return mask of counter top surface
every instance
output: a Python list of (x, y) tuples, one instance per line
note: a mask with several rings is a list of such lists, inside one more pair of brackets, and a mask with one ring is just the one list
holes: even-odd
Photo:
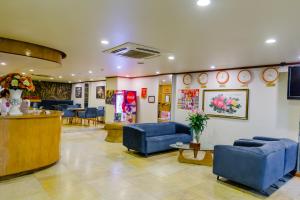
[(45, 118), (54, 117), (58, 117), (62, 115), (62, 112), (58, 111), (46, 111), (46, 113), (41, 111), (36, 112), (32, 111), (30, 111), (31, 113), (24, 114), (20, 115), (9, 115), (1, 116), (0, 114), (0, 120), (3, 119), (16, 119), (33, 118)]

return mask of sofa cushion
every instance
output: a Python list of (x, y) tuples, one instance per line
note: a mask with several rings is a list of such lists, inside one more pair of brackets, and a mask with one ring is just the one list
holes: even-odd
[(144, 130), (146, 135), (146, 137), (152, 137), (164, 135), (168, 135), (175, 134), (176, 132), (175, 124), (171, 122), (166, 122), (168, 123), (151, 123), (135, 124), (135, 126)]
[(147, 152), (149, 153), (166, 150), (171, 149), (170, 145), (175, 143), (178, 142), (189, 143), (192, 139), (191, 135), (179, 133), (178, 134), (164, 135), (152, 137), (147, 137), (146, 140)]

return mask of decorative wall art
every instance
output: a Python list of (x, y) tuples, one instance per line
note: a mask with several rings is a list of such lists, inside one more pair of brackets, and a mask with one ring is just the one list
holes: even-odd
[(82, 87), (75, 87), (75, 98), (82, 98)]
[(96, 86), (96, 98), (99, 99), (105, 99), (105, 86)]
[(106, 90), (105, 103), (111, 105), (115, 105), (115, 90)]
[(145, 99), (146, 97), (147, 99), (147, 88), (141, 88), (141, 98)]
[(263, 70), (262, 75), (263, 80), (266, 82), (266, 86), (270, 87), (275, 86), (275, 82), (279, 77), (279, 71), (274, 67), (269, 67), (271, 68), (267, 68)]
[(189, 110), (195, 110), (199, 108), (199, 89), (183, 89), (178, 91), (178, 102), (177, 100), (178, 105), (178, 109)]
[(155, 96), (148, 96), (148, 103), (155, 103)]
[(218, 117), (227, 118), (240, 119), (247, 120), (248, 118), (248, 108), (249, 94), (249, 90), (247, 89), (226, 89), (222, 90), (204, 90), (203, 93), (203, 99), (202, 108), (205, 113), (212, 117)]

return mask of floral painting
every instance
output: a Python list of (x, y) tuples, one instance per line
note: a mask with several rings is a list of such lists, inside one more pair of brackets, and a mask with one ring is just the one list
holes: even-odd
[(203, 100), (202, 105), (203, 111), (212, 117), (234, 118), (237, 119), (248, 119), (248, 110), (249, 90), (247, 89), (229, 89), (227, 90), (204, 90), (203, 93)]

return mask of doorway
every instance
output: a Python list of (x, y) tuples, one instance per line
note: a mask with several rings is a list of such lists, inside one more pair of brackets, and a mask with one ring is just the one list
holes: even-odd
[(165, 76), (160, 76), (159, 85), (158, 104), (158, 122), (167, 122), (171, 120), (171, 116), (172, 98), (172, 75), (163, 75)]

